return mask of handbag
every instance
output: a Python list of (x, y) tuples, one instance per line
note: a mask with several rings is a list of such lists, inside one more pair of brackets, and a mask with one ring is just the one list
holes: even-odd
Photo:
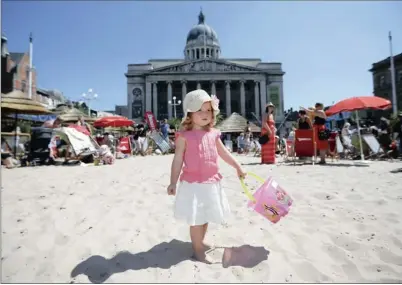
[(269, 142), (270, 138), (269, 138), (268, 134), (263, 134), (265, 135), (260, 136), (258, 140), (258, 142), (262, 145), (263, 145)]
[(322, 141), (324, 140), (328, 140), (330, 137), (330, 131), (327, 129), (323, 130), (322, 130), (318, 132), (318, 139)]

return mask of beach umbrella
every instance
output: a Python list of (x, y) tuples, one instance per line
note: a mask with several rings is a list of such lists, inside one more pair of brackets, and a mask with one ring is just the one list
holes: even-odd
[(126, 127), (133, 126), (134, 123), (136, 123), (132, 120), (128, 120), (130, 119), (120, 116), (110, 116), (108, 117), (104, 117), (97, 119), (94, 123), (94, 127), (100, 128), (113, 127)]
[(388, 100), (380, 97), (374, 96), (362, 96), (360, 97), (354, 97), (342, 100), (332, 106), (325, 112), (327, 116), (331, 116), (342, 112), (353, 111), (366, 110), (364, 109), (384, 110), (392, 107), (392, 103)]
[(17, 134), (16, 132), (17, 128), (17, 124), (18, 114), (47, 114), (52, 113), (43, 106), (43, 105), (29, 98), (28, 98), (26, 94), (19, 90), (15, 90), (7, 94), (1, 94), (1, 112), (3, 113), (14, 114), (15, 122), (15, 128), (14, 143), (15, 141), (14, 150), (14, 155), (16, 155), (17, 147)]
[(19, 114), (30, 114), (34, 115), (41, 114), (48, 114), (52, 113), (41, 104), (27, 97), (27, 95), (19, 90), (15, 90), (7, 94), (1, 94), (1, 106), (2, 112), (8, 113)]
[[(247, 119), (246, 119), (239, 114), (234, 112), (227, 118), (217, 125), (216, 128), (220, 130), (223, 133), (239, 133), (244, 132), (245, 129), (247, 125)], [(261, 132), (261, 128), (250, 122), (249, 123), (248, 127), (249, 126), (251, 130), (251, 132)]]
[(327, 116), (331, 116), (338, 113), (343, 112), (350, 111), (348, 112), (354, 111), (356, 115), (356, 122), (357, 124), (361, 156), (361, 160), (364, 161), (364, 158), (362, 141), (359, 122), (358, 111), (361, 110), (371, 109), (378, 110), (383, 110), (391, 108), (392, 104), (389, 100), (380, 97), (374, 96), (362, 96), (360, 97), (354, 97), (342, 100), (334, 105), (325, 112)]
[(63, 122), (74, 122), (74, 123), (78, 121), (80, 117), (83, 117), (86, 122), (91, 122), (95, 121), (95, 118), (90, 117), (78, 109), (71, 106), (63, 105), (61, 105), (52, 111), (52, 113), (56, 114), (59, 119)]

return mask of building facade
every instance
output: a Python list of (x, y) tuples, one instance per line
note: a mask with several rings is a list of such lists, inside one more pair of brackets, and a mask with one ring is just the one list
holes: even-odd
[(230, 59), (221, 58), (221, 49), (216, 32), (206, 24), (204, 14), (200, 11), (198, 23), (188, 32), (183, 59), (152, 59), (144, 64), (129, 64), (126, 75), (127, 81), (127, 116), (132, 119), (141, 119), (146, 111), (152, 111), (158, 119), (173, 118), (175, 113), (178, 118), (183, 116), (182, 106), (178, 105), (178, 101), (183, 99), (187, 92), (197, 89), (203, 89), (219, 98), (221, 114), (228, 117), (232, 112), (236, 112), (251, 120), (261, 117), (267, 103), (272, 102), (276, 107), (276, 119), (280, 122), (283, 118), (284, 106), (283, 77), (284, 73), (280, 63), (263, 62), (259, 59), (250, 58)]
[[(390, 57), (389, 57), (378, 62), (372, 64), (372, 68), (369, 70), (372, 74), (373, 82), (373, 94), (380, 97), (385, 98), (389, 100), (393, 103), (392, 98), (392, 88), (390, 66)], [(398, 109), (402, 111), (402, 52), (394, 57), (394, 64), (397, 102)], [(391, 110), (388, 112), (392, 112), (392, 108)]]
[(30, 56), (29, 52), (22, 53), (18, 52), (9, 52), (7, 45), (7, 38), (2, 34), (1, 43), (2, 70), (1, 77), (1, 93), (6, 94), (16, 90), (23, 92), (28, 98), (29, 94), (29, 88), (32, 89), (32, 97), (31, 99), (41, 104), (45, 107), (50, 109), (54, 108), (59, 104), (65, 103), (66, 100), (62, 92), (55, 90), (47, 90), (37, 87), (37, 72), (34, 67), (32, 71), (32, 86), (30, 88), (29, 84)]
[(40, 101), (40, 97), (36, 98), (36, 71), (34, 68), (32, 71), (32, 86), (30, 87), (29, 84), (30, 57), (28, 52), (23, 53), (15, 52), (9, 52), (7, 45), (7, 39), (3, 34), (1, 40), (1, 46), (2, 66), (2, 70), (1, 93), (6, 94), (15, 90), (19, 90), (28, 95), (29, 91), (29, 87), (32, 89), (32, 99), (36, 101)]

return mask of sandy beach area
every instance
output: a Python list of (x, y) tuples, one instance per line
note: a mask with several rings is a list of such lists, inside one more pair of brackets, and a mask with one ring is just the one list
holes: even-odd
[[(259, 158), (237, 156), (246, 170), (264, 177), (272, 175), (295, 201), (288, 216), (275, 225), (246, 207), (247, 200), (233, 169), (221, 162), (225, 186), (233, 214), (226, 225), (211, 225), (207, 234), (207, 242), (218, 247), (209, 253), (217, 262), (210, 265), (193, 262), (188, 226), (173, 219), (173, 198), (165, 193), (169, 182), (171, 155), (164, 156), (136, 157), (118, 161), (112, 166), (50, 166), (2, 170), (1, 214), (2, 236), (2, 282), (35, 283), (105, 283), (176, 282), (185, 283), (314, 282), (387, 282), (402, 283), (402, 172), (395, 172), (402, 167), (402, 162), (371, 162), (368, 167), (354, 166), (352, 162), (330, 160), (326, 166), (280, 164), (259, 166)], [(233, 263), (225, 266), (220, 262), (224, 249), (220, 247), (232, 247)], [(247, 179), (250, 186), (258, 185), (251, 179)]]

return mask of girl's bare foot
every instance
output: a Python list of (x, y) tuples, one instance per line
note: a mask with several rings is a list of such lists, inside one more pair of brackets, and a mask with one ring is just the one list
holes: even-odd
[(203, 242), (203, 246), (206, 253), (207, 252), (214, 249), (215, 248), (212, 244), (212, 246), (208, 244), (204, 243)]
[(207, 257), (205, 253), (205, 251), (201, 251), (203, 252), (195, 252), (193, 256), (197, 261), (208, 264), (212, 264), (212, 262)]

